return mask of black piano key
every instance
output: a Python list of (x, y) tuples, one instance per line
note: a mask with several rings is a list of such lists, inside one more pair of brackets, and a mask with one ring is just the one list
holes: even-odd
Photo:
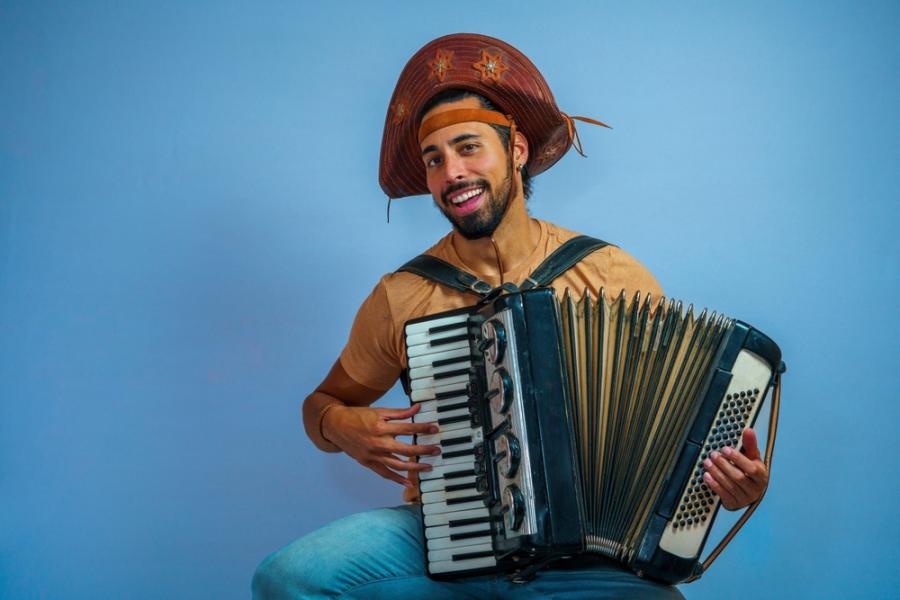
[(463, 389), (448, 391), (439, 392), (435, 393), (435, 399), (438, 400), (453, 398), (458, 397), (467, 397), (469, 394), (469, 390), (467, 385)]
[(468, 408), (470, 404), (467, 401), (450, 405), (438, 406), (436, 412), (440, 413), (463, 408)]
[(446, 447), (471, 442), (473, 438), (469, 435), (453, 438), (443, 439), (440, 443), (441, 447)]
[(486, 523), (490, 523), (492, 519), (489, 515), (484, 517), (476, 517), (463, 519), (449, 520), (447, 525), (452, 528), (453, 527), (463, 526), (475, 524)]
[(468, 367), (464, 368), (440, 373), (433, 375), (433, 379), (436, 381), (453, 377), (469, 373), (470, 369)]
[(446, 500), (446, 504), (449, 506), (453, 505), (466, 503), (484, 499), (484, 496), (480, 494), (475, 495), (462, 497), (450, 499)]
[(469, 559), (489, 557), (493, 557), (494, 555), (493, 551), (482, 551), (480, 552), (473, 552), (469, 553), (455, 554), (451, 556), (451, 560), (456, 561), (460, 561)]
[(451, 541), (475, 538), (487, 536), (491, 535), (491, 529), (485, 529), (487, 530), (482, 530), (463, 533), (455, 534), (451, 534), (449, 537)]
[(467, 327), (467, 321), (459, 321), (459, 322), (441, 325), (430, 328), (427, 331), (429, 335), (439, 333), (456, 329), (462, 329)]
[(468, 340), (468, 334), (460, 334), (462, 335), (452, 336), (435, 340), (430, 341), (428, 346), (433, 347), (440, 346), (460, 341)]
[(437, 423), (440, 425), (444, 425), (466, 421), (468, 421), (473, 418), (471, 415), (460, 415), (453, 417), (447, 417), (442, 419), (438, 419)]
[(472, 469), (467, 469), (465, 470), (446, 472), (442, 475), (444, 479), (453, 479), (471, 476), (477, 473)]
[(444, 491), (447, 492), (458, 491), (468, 489), (476, 489), (475, 483), (468, 483), (466, 484), (458, 484), (445, 486)]
[(472, 357), (469, 355), (460, 357), (443, 359), (432, 362), (432, 367), (439, 367), (456, 363), (463, 362), (471, 361)]
[(469, 448), (469, 449), (447, 452), (442, 452), (441, 455), (443, 459), (448, 459), (463, 456), (476, 454), (474, 448)]

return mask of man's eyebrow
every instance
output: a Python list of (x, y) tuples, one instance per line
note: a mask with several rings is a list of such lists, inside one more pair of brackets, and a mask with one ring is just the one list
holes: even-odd
[[(450, 140), (450, 145), (455, 145), (459, 143), (470, 139), (482, 137), (478, 134), (472, 133), (463, 133)], [(430, 152), (437, 151), (438, 149), (436, 145), (430, 145), (421, 150), (421, 154), (424, 155)]]

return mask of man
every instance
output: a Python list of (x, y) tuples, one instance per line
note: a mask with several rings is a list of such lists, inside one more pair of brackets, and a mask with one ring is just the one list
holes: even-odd
[[(500, 40), (469, 34), (441, 37), (422, 48), (406, 65), (392, 98), (382, 146), (381, 185), (391, 198), (428, 192), (454, 229), (426, 252), (476, 276), (491, 287), (524, 281), (547, 255), (578, 234), (528, 216), (525, 204), (533, 176), (552, 166), (576, 140), (573, 119), (560, 112), (544, 79), (524, 55)], [(499, 576), (478, 577), (451, 583), (434, 582), (425, 576), (419, 507), (411, 505), (372, 511), (342, 519), (304, 537), (264, 560), (253, 579), (256, 598), (343, 597), (451, 598), (504, 596), (681, 597), (675, 589), (643, 580), (611, 562), (543, 571), (528, 585), (514, 584)], [(304, 401), (304, 428), (321, 450), (345, 453), (382, 476), (405, 486), (404, 500), (417, 501), (416, 474), (431, 467), (415, 457), (440, 454), (439, 446), (410, 444), (396, 437), (438, 432), (437, 425), (408, 422), (418, 409), (368, 408), (392, 386), (406, 366), (402, 328), (407, 320), (473, 304), (474, 296), (408, 271), (385, 275), (359, 309), (346, 347), (321, 385)], [(663, 293), (655, 278), (630, 255), (612, 245), (593, 252), (551, 283), (556, 290), (624, 290), (629, 297), (637, 290), (658, 298)], [(768, 474), (759, 457), (754, 434), (744, 433), (745, 454), (716, 455), (707, 465), (706, 481), (730, 509), (744, 506), (761, 496)]]

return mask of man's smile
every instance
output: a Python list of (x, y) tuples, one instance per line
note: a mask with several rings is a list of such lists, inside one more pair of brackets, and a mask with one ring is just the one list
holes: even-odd
[(486, 188), (482, 185), (468, 186), (445, 195), (448, 210), (455, 216), (461, 217), (470, 214), (479, 208), (485, 196), (484, 192)]

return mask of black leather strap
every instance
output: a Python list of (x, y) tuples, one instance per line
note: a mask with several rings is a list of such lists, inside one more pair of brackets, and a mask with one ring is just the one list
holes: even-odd
[(462, 270), (443, 260), (433, 256), (423, 254), (412, 259), (400, 267), (396, 272), (409, 272), (437, 282), (462, 292), (469, 293), (482, 297), (491, 291), (491, 286), (474, 275)]
[[(519, 287), (524, 290), (548, 285), (555, 279), (571, 268), (592, 252), (609, 245), (607, 242), (587, 236), (581, 235), (567, 241), (549, 255)], [(489, 284), (445, 261), (436, 257), (422, 254), (412, 259), (400, 267), (396, 272), (409, 272), (465, 293), (470, 293), (483, 298), (493, 290)]]
[(524, 290), (548, 285), (555, 279), (574, 266), (591, 253), (609, 245), (608, 242), (584, 235), (580, 235), (565, 242), (545, 259), (519, 287)]

